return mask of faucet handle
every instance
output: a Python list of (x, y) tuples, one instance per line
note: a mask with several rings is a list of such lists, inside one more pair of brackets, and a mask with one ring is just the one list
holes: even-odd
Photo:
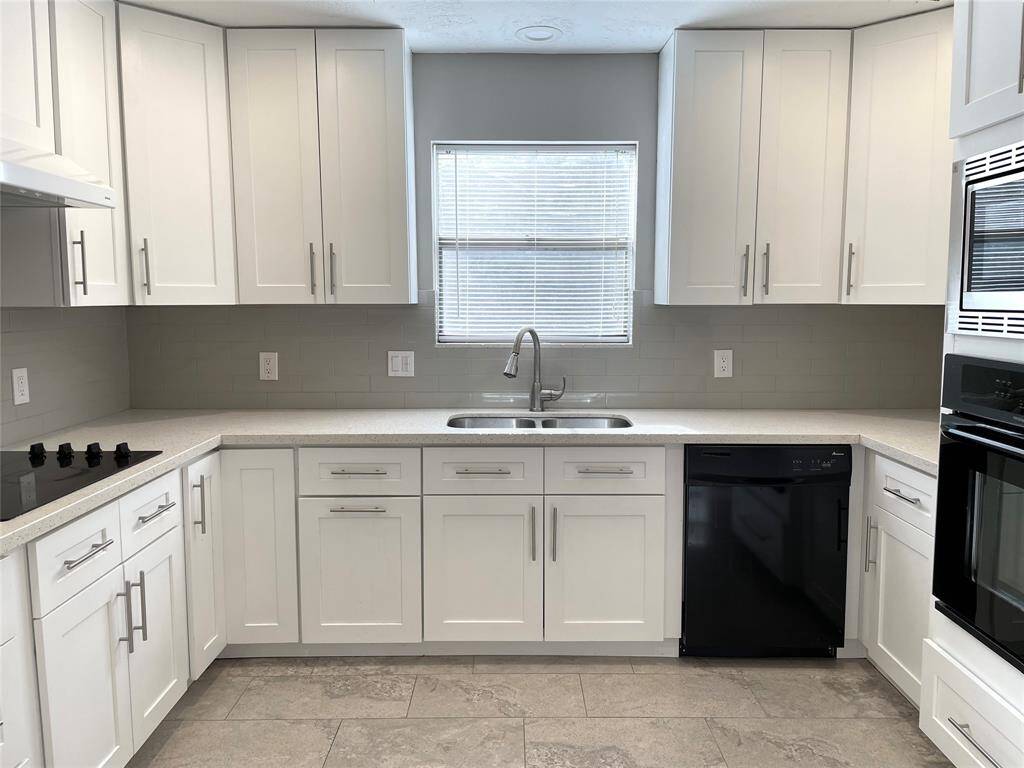
[(564, 395), (566, 387), (566, 380), (565, 376), (562, 376), (562, 381), (561, 386), (558, 390), (552, 389), (541, 389), (541, 401), (555, 401), (560, 399)]

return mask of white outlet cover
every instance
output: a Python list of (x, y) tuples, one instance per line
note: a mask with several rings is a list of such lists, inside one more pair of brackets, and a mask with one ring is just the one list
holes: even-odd
[(279, 378), (278, 365), (278, 352), (259, 352), (259, 379), (266, 381), (277, 381)]
[(414, 351), (388, 351), (388, 377), (414, 377)]
[(726, 350), (714, 350), (713, 367), (715, 378), (731, 378), (733, 375), (733, 350), (730, 349)]
[(30, 402), (30, 394), (27, 368), (12, 369), (13, 401), (14, 405), (26, 404)]

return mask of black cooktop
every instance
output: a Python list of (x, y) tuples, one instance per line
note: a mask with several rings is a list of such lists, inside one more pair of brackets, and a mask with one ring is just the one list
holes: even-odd
[(102, 450), (98, 443), (92, 443), (84, 450), (74, 450), (69, 443), (62, 444), (56, 451), (47, 451), (40, 442), (27, 451), (0, 451), (0, 468), (2, 472), (2, 505), (0, 509), (0, 521), (7, 521), (98, 481), (116, 474), (160, 454), (160, 451), (131, 451), (126, 443), (119, 443), (115, 449)]

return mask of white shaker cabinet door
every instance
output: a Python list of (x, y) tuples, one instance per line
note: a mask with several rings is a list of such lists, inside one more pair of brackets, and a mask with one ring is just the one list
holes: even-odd
[(0, 688), (0, 768), (43, 768), (37, 687), (31, 630), (12, 638), (0, 646), (0, 676), (3, 684)]
[(226, 613), (224, 587), (222, 500), (220, 454), (215, 452), (189, 465), (185, 472), (185, 484), (183, 496), (185, 504), (184, 515), (188, 594), (190, 670), (192, 679), (197, 679), (226, 646)]
[(324, 291), (324, 268), (320, 193), (320, 163), (317, 108), (315, 31), (296, 29), (231, 29), (227, 33), (239, 290), (241, 303), (323, 303)]
[(35, 621), (36, 646), (45, 757), (47, 766), (74, 766), (78, 768), (122, 768), (133, 755), (132, 710), (130, 695), (126, 608), (126, 582), (119, 566), (42, 618)]
[(953, 145), (948, 136), (952, 25), (952, 9), (944, 9), (858, 29), (854, 33), (854, 43), (842, 285), (841, 291), (844, 303), (871, 304), (944, 304), (946, 295), (952, 160)]
[(423, 525), (424, 589), (424, 640), (539, 641), (543, 636), (543, 498), (538, 496), (424, 496)]
[(751, 304), (753, 294), (751, 282), (757, 196), (758, 152), (761, 94), (763, 31), (677, 31), (660, 55), (659, 127), (655, 297), (658, 304)]
[(302, 498), (299, 503), (299, 547), (301, 578), (302, 637), (304, 643), (359, 642), (419, 642), (422, 638), (421, 603), (421, 534), (419, 497), (348, 497), (344, 498)]
[(416, 303), (415, 214), (413, 187), (411, 75), (410, 57), (402, 30), (316, 30), (323, 229), (326, 258), (327, 301), (335, 303)]
[(141, 746), (184, 693), (188, 684), (189, 672), (184, 553), (181, 527), (176, 527), (143, 549), (124, 563), (125, 578), (131, 583), (132, 614), (136, 624), (143, 628), (134, 633), (134, 651), (129, 654), (129, 672), (134, 744)]
[(952, 83), (952, 100), (950, 114), (950, 135), (956, 137), (987, 127), (1024, 113), (1024, 0), (957, 0), (954, 4), (954, 33)]
[(127, 181), (136, 300), (141, 304), (233, 304), (236, 299), (236, 288), (229, 134), (223, 28), (122, 4), (119, 9)]
[(842, 232), (851, 36), (849, 31), (801, 30), (767, 30), (765, 35), (757, 207), (757, 239), (754, 274), (754, 294), (758, 303), (837, 303)]
[(68, 261), (70, 303), (76, 305), (125, 305), (131, 303), (131, 282), (124, 201), (120, 98), (117, 69), (116, 11), (113, 0), (55, 0), (53, 8), (60, 152), (117, 192), (116, 207), (111, 210), (68, 209), (64, 211), (63, 245)]
[(51, 57), (50, 23), (47, 0), (4, 0), (0, 5), (0, 91), (3, 95), (0, 105), (0, 148), (4, 160), (17, 160), (37, 153), (30, 151), (54, 152), (55, 146)]
[(251, 449), (221, 451), (225, 592), (227, 640), (232, 644), (299, 642), (297, 578), (294, 451), (288, 449)]
[(548, 496), (545, 500), (545, 639), (560, 641), (661, 641), (664, 637), (664, 556), (665, 500), (663, 496)]

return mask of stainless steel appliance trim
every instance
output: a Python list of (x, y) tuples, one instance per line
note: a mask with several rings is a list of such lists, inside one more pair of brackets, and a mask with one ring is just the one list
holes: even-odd
[(747, 243), (742, 258), (742, 293), (743, 297), (746, 297), (748, 293), (749, 275), (749, 270), (750, 252), (751, 246)]
[(120, 592), (116, 593), (116, 597), (125, 597), (126, 636), (118, 638), (118, 642), (126, 642), (128, 646), (128, 650), (129, 654), (134, 653), (134, 621), (131, 602), (131, 589), (132, 585), (130, 580), (124, 580), (124, 592)]
[(140, 515), (137, 521), (141, 524), (145, 524), (151, 521), (170, 509), (176, 506), (176, 502), (172, 501), (162, 505), (158, 505), (157, 509), (152, 513), (148, 515)]
[(631, 475), (635, 473), (632, 467), (611, 467), (607, 468), (593, 467), (577, 467), (577, 474), (590, 475)]
[(889, 488), (888, 486), (883, 486), (883, 491), (908, 503), (915, 505), (920, 505), (921, 501), (920, 497), (911, 497), (904, 494), (898, 489)]
[(115, 539), (111, 538), (100, 543), (91, 544), (90, 550), (78, 558), (64, 561), (63, 565), (67, 571), (71, 571), (78, 567), (105, 550), (115, 543)]
[(945, 430), (947, 434), (998, 450), (1006, 452), (1024, 460), (1024, 450), (987, 438), (975, 435), (965, 431), (952, 427)]
[(200, 520), (195, 521), (191, 524), (200, 526), (201, 534), (205, 535), (207, 531), (206, 497), (205, 490), (205, 474), (199, 474), (199, 482), (192, 485), (192, 488), (198, 488), (200, 491)]
[(966, 722), (962, 724), (957, 722), (951, 715), (947, 720), (988, 762), (997, 768), (1002, 768), (1001, 764), (985, 749), (976, 740), (970, 733), (970, 724)]
[(507, 476), (511, 474), (511, 470), (507, 468), (481, 468), (479, 469), (467, 467), (465, 468), (457, 468), (454, 474), (463, 476), (468, 475)]
[(145, 279), (143, 284), (146, 289), (146, 294), (151, 295), (150, 257), (149, 252), (148, 238), (143, 238), (143, 246), (141, 250), (143, 258), (143, 262)]
[(83, 295), (88, 295), (87, 263), (86, 252), (86, 240), (84, 230), (80, 230), (80, 235), (78, 240), (71, 240), (72, 247), (78, 245), (81, 252), (81, 280), (76, 280), (74, 284), (82, 286), (82, 291)]

